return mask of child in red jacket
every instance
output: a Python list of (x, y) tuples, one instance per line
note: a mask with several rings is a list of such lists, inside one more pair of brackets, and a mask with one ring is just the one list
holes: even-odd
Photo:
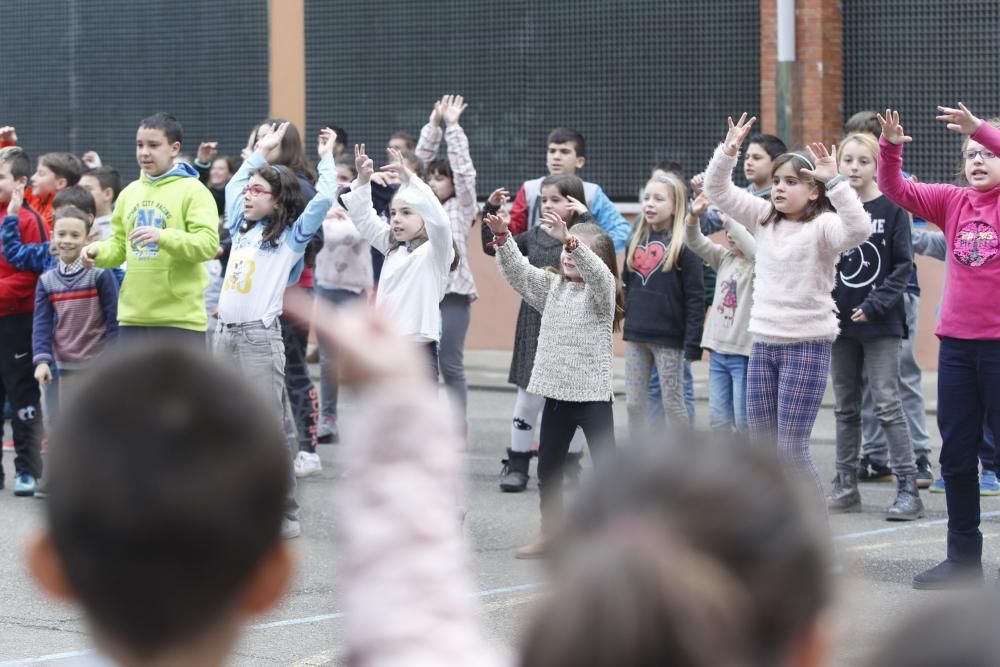
[[(34, 496), (42, 470), (40, 451), (40, 436), (41, 416), (39, 387), (35, 381), (32, 359), (32, 330), (34, 298), (38, 274), (16, 269), (0, 256), (0, 405), (6, 398), (10, 402), (13, 414), (12, 427), (15, 451), (16, 496)], [(30, 172), (30, 158), (20, 147), (12, 146), (0, 149), (0, 216), (17, 215), (21, 237), (24, 243), (41, 243), (49, 238), (49, 231), (41, 216), (28, 205), (23, 204), (24, 192)], [(0, 471), (0, 489), (3, 478)]]

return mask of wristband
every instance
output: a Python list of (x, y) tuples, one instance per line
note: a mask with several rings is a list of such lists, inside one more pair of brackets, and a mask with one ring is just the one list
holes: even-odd
[(845, 176), (841, 174), (837, 174), (837, 175), (828, 181), (825, 185), (826, 190), (828, 191), (840, 183), (846, 180)]
[(572, 236), (568, 236), (564, 244), (565, 250), (569, 253), (571, 253), (577, 249), (578, 243), (578, 239), (574, 236), (570, 235)]
[(487, 247), (495, 247), (503, 245), (506, 241), (510, 233), (505, 231), (501, 233), (495, 234), (493, 240), (487, 243)]

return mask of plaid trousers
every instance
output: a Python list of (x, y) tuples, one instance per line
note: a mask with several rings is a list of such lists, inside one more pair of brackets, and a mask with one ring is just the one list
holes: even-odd
[(747, 418), (750, 435), (756, 440), (776, 443), (779, 459), (802, 476), (804, 482), (814, 484), (821, 501), (824, 493), (822, 484), (809, 449), (810, 436), (820, 408), (830, 368), (832, 343), (827, 341), (808, 341), (788, 344), (753, 343), (749, 362), (747, 380)]

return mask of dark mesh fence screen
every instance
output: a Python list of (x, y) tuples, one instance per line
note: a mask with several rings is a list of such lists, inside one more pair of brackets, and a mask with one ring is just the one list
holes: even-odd
[(194, 154), (200, 140), (218, 139), (220, 151), (237, 156), (254, 124), (269, 113), (267, 0), (215, 0), (208, 2), (165, 0), (157, 2), (58, 0), (3, 0), (4, 39), (0, 40), (0, 91), (0, 125), (16, 125), (20, 143), (34, 156), (50, 151), (65, 150), (80, 154), (88, 150), (98, 150), (106, 164), (118, 167), (127, 183), (139, 174), (134, 155), (135, 132), (140, 119), (160, 109), (175, 112), (185, 129), (184, 151)]
[(417, 135), (430, 113), (433, 101), (444, 93), (463, 93), (470, 105), (461, 123), (469, 136), (481, 197), (500, 185), (515, 189), (522, 180), (545, 174), (545, 137), (554, 126), (572, 126), (582, 131), (588, 144), (588, 163), (582, 176), (601, 184), (612, 198), (632, 201), (654, 161), (664, 158), (680, 159), (689, 173), (701, 170), (724, 134), (726, 114), (759, 110), (759, 6), (757, 1), (734, 0), (694, 3), (683, 0), (637, 0), (629, 2), (580, 2), (572, 0), (483, 2), (386, 0), (377, 5), (306, 0), (307, 124), (311, 138), (323, 123), (345, 127), (350, 143), (366, 142), (377, 165), (385, 161), (384, 147), (390, 133), (401, 128)]
[(953, 105), (962, 100), (978, 116), (988, 117), (1000, 114), (1000, 50), (997, 36), (1000, 32), (1000, 7), (995, 0), (959, 0), (951, 2), (931, 0), (843, 0), (843, 40), (844, 119), (861, 109), (884, 110), (887, 106), (899, 109), (904, 129), (915, 141), (906, 148), (905, 168), (925, 181), (953, 181), (960, 168), (960, 136), (944, 129), (943, 124), (934, 120), (937, 104)]

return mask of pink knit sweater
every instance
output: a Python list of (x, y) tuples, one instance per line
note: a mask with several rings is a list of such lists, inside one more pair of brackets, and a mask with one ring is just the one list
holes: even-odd
[(720, 144), (705, 172), (704, 191), (718, 208), (749, 229), (757, 243), (753, 306), (750, 315), (749, 330), (758, 342), (789, 343), (812, 340), (835, 340), (839, 331), (832, 294), (835, 283), (835, 269), (840, 253), (860, 245), (871, 235), (870, 216), (847, 181), (837, 185), (827, 194), (837, 212), (826, 212), (807, 222), (781, 221), (760, 225), (772, 212), (772, 204), (732, 184), (731, 173), (739, 158), (726, 155)]
[(359, 394), (356, 409), (345, 424), (346, 460), (352, 461), (352, 470), (338, 494), (345, 550), (343, 580), (348, 663), (352, 667), (499, 667), (506, 663), (490, 651), (481, 628), (456, 501), (460, 469), (459, 442), (450, 428), (453, 422), (430, 386), (384, 382), (368, 388)]
[[(1000, 186), (982, 192), (970, 187), (962, 187), (946, 184), (920, 184), (904, 179), (902, 175), (902, 145), (894, 145), (881, 138), (877, 174), (879, 187), (888, 198), (903, 208), (940, 226), (944, 232), (949, 252), (946, 257), (947, 279), (945, 283), (939, 322), (936, 332), (938, 336), (965, 339), (1000, 340), (1000, 310), (989, 305), (1000, 287), (1000, 261), (996, 261), (1000, 250)], [(1000, 131), (984, 121), (972, 138), (995, 153), (1000, 154)]]

